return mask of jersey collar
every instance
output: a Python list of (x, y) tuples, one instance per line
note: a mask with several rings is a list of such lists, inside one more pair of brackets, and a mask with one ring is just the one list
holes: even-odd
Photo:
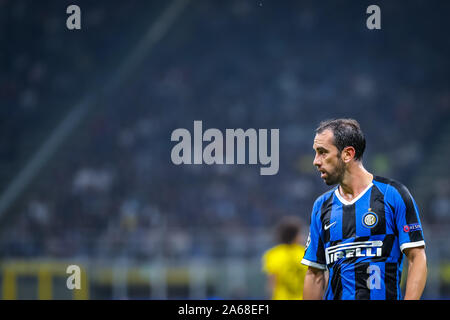
[(355, 203), (357, 201), (373, 186), (373, 182), (371, 182), (358, 196), (350, 201), (345, 200), (340, 194), (339, 191), (339, 189), (338, 186), (335, 190), (335, 194), (340, 201), (341, 202), (345, 205), (351, 205)]

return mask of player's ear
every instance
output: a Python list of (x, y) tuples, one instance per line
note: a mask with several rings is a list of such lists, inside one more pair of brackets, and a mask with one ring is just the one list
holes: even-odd
[(353, 159), (354, 159), (355, 155), (356, 152), (354, 147), (350, 146), (344, 148), (341, 154), (342, 156), (342, 160), (347, 163)]

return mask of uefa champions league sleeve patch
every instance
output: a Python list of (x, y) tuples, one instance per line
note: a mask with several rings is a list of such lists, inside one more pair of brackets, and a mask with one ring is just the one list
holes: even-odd
[(415, 224), (411, 224), (405, 225), (403, 227), (403, 231), (407, 233), (410, 232), (420, 230), (422, 230), (421, 225), (418, 223), (413, 223)]

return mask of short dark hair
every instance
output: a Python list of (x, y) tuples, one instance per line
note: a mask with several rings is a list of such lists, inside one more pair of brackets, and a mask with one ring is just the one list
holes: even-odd
[(316, 130), (316, 133), (319, 134), (328, 129), (332, 131), (334, 136), (334, 144), (341, 153), (345, 147), (352, 146), (355, 150), (355, 160), (361, 160), (366, 146), (366, 141), (363, 133), (358, 122), (356, 120), (347, 118), (347, 119), (342, 118), (340, 119), (335, 119), (323, 121), (321, 122)]
[(287, 244), (292, 244), (295, 239), (300, 232), (302, 226), (300, 218), (293, 216), (285, 216), (279, 223), (277, 227), (277, 234), (278, 240), (280, 243)]

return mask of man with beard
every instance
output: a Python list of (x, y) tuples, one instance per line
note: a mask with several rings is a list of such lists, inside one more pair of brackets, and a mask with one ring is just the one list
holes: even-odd
[[(424, 237), (416, 203), (406, 187), (393, 180), (372, 175), (363, 166), (362, 159), (366, 144), (364, 135), (358, 122), (352, 119), (336, 119), (322, 122), (316, 130), (313, 148), (316, 154), (313, 163), (321, 174), (321, 177), (327, 185), (338, 185), (315, 200), (310, 221), (310, 231), (302, 263), (308, 266), (304, 284), (304, 299), (368, 299), (373, 300), (402, 299), (400, 284), (402, 269), (403, 253), (407, 257), (409, 265), (404, 299), (420, 299), (426, 282), (427, 269)], [(328, 270), (328, 285), (325, 284), (325, 270)]]

